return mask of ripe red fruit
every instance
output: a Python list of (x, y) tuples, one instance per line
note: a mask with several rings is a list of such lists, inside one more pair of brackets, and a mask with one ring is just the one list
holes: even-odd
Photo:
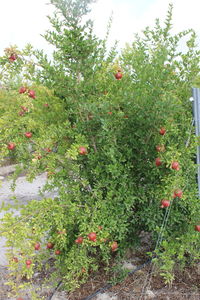
[(76, 244), (82, 244), (83, 240), (83, 237), (78, 237), (75, 241)]
[(165, 150), (165, 146), (163, 145), (157, 145), (156, 148), (157, 152), (164, 152)]
[(111, 249), (113, 252), (117, 250), (118, 246), (118, 243), (117, 242), (113, 242), (111, 245)]
[(18, 114), (20, 115), (18, 116), (23, 116), (25, 113), (23, 110), (21, 112), (20, 110)]
[(25, 112), (29, 111), (28, 110), (28, 108), (24, 106), (21, 106), (22, 110)]
[(112, 115), (112, 112), (108, 112), (109, 115)]
[(123, 76), (120, 70), (117, 70), (119, 71), (115, 74), (115, 78), (118, 80), (120, 80)]
[(32, 133), (30, 132), (26, 132), (25, 135), (27, 138), (31, 138), (32, 137)]
[(9, 144), (8, 142), (7, 148), (10, 150), (14, 150), (16, 146), (15, 143), (10, 142)]
[(46, 246), (48, 249), (52, 249), (54, 246), (54, 244), (50, 242), (48, 242)]
[(39, 250), (40, 248), (40, 243), (36, 242), (38, 243), (35, 243), (34, 248), (35, 250)]
[(175, 190), (174, 193), (173, 198), (177, 198), (175, 197), (181, 198), (183, 194), (183, 191), (179, 189), (177, 190)]
[(31, 260), (26, 260), (26, 265), (29, 266), (33, 263), (32, 262)]
[(17, 59), (17, 55), (15, 54), (11, 54), (9, 58), (10, 63), (11, 62), (13, 62)]
[(49, 153), (52, 151), (50, 148), (44, 148), (44, 152), (45, 151)]
[(162, 201), (161, 199), (161, 208), (169, 207), (170, 205), (170, 201), (168, 200), (163, 199)]
[(86, 148), (82, 146), (83, 147), (79, 147), (79, 154), (82, 155), (86, 155), (87, 153), (87, 149)]
[(25, 88), (27, 87), (22, 87), (24, 86), (20, 87), (19, 92), (21, 94), (25, 93), (27, 89)]
[(166, 132), (166, 130), (163, 126), (162, 129), (161, 127), (159, 131), (160, 135), (164, 135)]
[(200, 232), (200, 225), (195, 225), (195, 231), (196, 231)]
[(178, 171), (179, 169), (180, 171), (180, 167), (178, 162), (176, 161), (174, 161), (173, 163), (172, 161), (171, 168)]
[(56, 250), (55, 253), (56, 255), (60, 255), (61, 253), (61, 251), (60, 250)]
[(160, 166), (162, 163), (161, 159), (159, 157), (155, 159), (155, 162), (156, 166)]
[(96, 233), (94, 232), (92, 232), (89, 234), (88, 235), (89, 240), (90, 240), (94, 242), (96, 242)]
[(35, 91), (33, 90), (29, 90), (28, 95), (30, 97), (34, 99), (35, 99), (36, 95), (35, 96)]

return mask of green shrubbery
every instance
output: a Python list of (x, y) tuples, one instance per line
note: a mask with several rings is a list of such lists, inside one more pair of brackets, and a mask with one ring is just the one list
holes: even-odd
[[(67, 1), (52, 1), (60, 13), (49, 19), (54, 29), (45, 35), (46, 40), (56, 47), (51, 62), (43, 53), (32, 50), (35, 58), (26, 58), (27, 53), (19, 52), (16, 60), (11, 62), (7, 53), (1, 59), (1, 64), (4, 69), (1, 82), (9, 89), (0, 90), (1, 132), (1, 159), (11, 155), (19, 164), (14, 178), (24, 169), (28, 170), (27, 176), (30, 180), (43, 171), (48, 173), (47, 190), (58, 189), (58, 196), (54, 199), (45, 198), (40, 201), (30, 201), (28, 205), (22, 207), (20, 216), (15, 216), (10, 213), (6, 214), (2, 220), (1, 230), (7, 241), (11, 274), (18, 279), (13, 286), (13, 290), (18, 294), (22, 288), (20, 280), (25, 276), (29, 278), (39, 269), (48, 268), (53, 261), (54, 267), (53, 278), (62, 279), (66, 289), (73, 290), (86, 280), (89, 274), (101, 264), (108, 265), (111, 257), (123, 254), (125, 249), (133, 246), (133, 241), (143, 230), (152, 234), (155, 245), (161, 230), (166, 210), (170, 213), (164, 230), (160, 247), (156, 249), (157, 259), (166, 281), (172, 281), (173, 267), (175, 263), (199, 258), (199, 233), (193, 229), (199, 222), (199, 211), (200, 207), (195, 179), (196, 169), (195, 160), (196, 144), (192, 122), (192, 108), (189, 100), (193, 83), (199, 72), (199, 53), (196, 49), (196, 36), (192, 29), (173, 36), (170, 34), (171, 24), (171, 6), (164, 27), (157, 21), (154, 29), (146, 28), (142, 37), (136, 36), (132, 44), (125, 47), (119, 57), (114, 47), (108, 54), (105, 41), (101, 41), (93, 34), (91, 21), (83, 25), (77, 17), (86, 14), (79, 1), (75, 1), (71, 7)], [(179, 53), (177, 48), (182, 37), (188, 37), (186, 54)], [(168, 200), (166, 207), (161, 208), (163, 199)], [(18, 93), (21, 86), (26, 87), (26, 92)], [(14, 143), (14, 149), (8, 150), (8, 143)], [(32, 133), (31, 137), (25, 137), (26, 132)], [(68, 9), (62, 9), (66, 2)]]

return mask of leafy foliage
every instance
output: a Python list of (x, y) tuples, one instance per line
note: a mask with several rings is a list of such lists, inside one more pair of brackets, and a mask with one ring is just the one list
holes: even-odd
[[(194, 231), (194, 225), (199, 222), (199, 211), (200, 205), (197, 196), (195, 155), (197, 143), (195, 139), (191, 104), (189, 100), (192, 85), (199, 73), (199, 52), (196, 48), (196, 36), (192, 29), (173, 36), (170, 32), (172, 15), (171, 6), (163, 27), (157, 19), (154, 29), (146, 28), (141, 38), (138, 34), (132, 44), (125, 47), (118, 58), (114, 47), (108, 54), (105, 46), (106, 42), (98, 39), (93, 33), (92, 22), (80, 23), (82, 17), (88, 10), (88, 6), (82, 6), (83, 1), (52, 1), (58, 11), (50, 21), (54, 29), (43, 36), (56, 48), (51, 62), (43, 52), (34, 51), (36, 59), (28, 70), (29, 77), (23, 77), (22, 85), (26, 87), (26, 91), (19, 94), (20, 84), (11, 87), (6, 77), (3, 78), (4, 86), (9, 86), (9, 90), (2, 89), (0, 94), (1, 128), (1, 159), (11, 155), (19, 164), (14, 179), (23, 169), (27, 169), (27, 177), (30, 181), (40, 172), (47, 172), (48, 177), (45, 189), (49, 191), (56, 189), (57, 195), (54, 199), (46, 198), (40, 201), (31, 201), (22, 208), (19, 217), (7, 212), (2, 220), (1, 230), (8, 241), (11, 274), (31, 277), (36, 269), (48, 268), (53, 260), (54, 267), (53, 278), (62, 278), (66, 289), (73, 290), (86, 280), (89, 274), (101, 264), (107, 266), (111, 258), (123, 254), (126, 248), (132, 246), (134, 237), (138, 236), (142, 230), (152, 233), (155, 245), (162, 232), (162, 238), (155, 252), (164, 277), (168, 281), (173, 279), (172, 273), (175, 262), (186, 263), (186, 257), (199, 258), (199, 233)], [(22, 74), (30, 63), (28, 59), (23, 60), (20, 53), (21, 66), (17, 60), (11, 63), (5, 55), (1, 60), (2, 64), (7, 72), (16, 78), (15, 70)], [(177, 49), (181, 39), (188, 37), (187, 52), (182, 54)], [(170, 207), (161, 208), (161, 199), (170, 199)], [(163, 220), (168, 212), (168, 225), (163, 228)], [(9, 141), (16, 145), (12, 151), (7, 148)], [(15, 292), (20, 293), (22, 285), (13, 287)], [(33, 249), (36, 242), (41, 244), (41, 250)], [(26, 260), (31, 258), (32, 264), (27, 269)], [(17, 114), (21, 106), (26, 108), (21, 115)], [(53, 248), (46, 249), (48, 241), (52, 243)], [(31, 139), (25, 136), (26, 131), (32, 133)], [(35, 91), (35, 98), (30, 96), (30, 89)], [(173, 196), (181, 189), (181, 197)], [(159, 165), (154, 164), (157, 157), (160, 161)], [(179, 164), (173, 169), (173, 161)], [(13, 257), (17, 257), (19, 262), (13, 261)], [(116, 72), (122, 74), (117, 79)], [(91, 239), (91, 232), (95, 238)], [(54, 252), (60, 250), (59, 255)]]

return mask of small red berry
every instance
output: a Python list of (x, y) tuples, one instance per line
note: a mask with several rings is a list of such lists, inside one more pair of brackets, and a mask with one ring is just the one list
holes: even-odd
[(36, 242), (38, 243), (35, 243), (34, 248), (35, 250), (39, 250), (40, 248), (40, 243)]
[(60, 250), (56, 250), (55, 253), (56, 255), (60, 255), (61, 253), (61, 251)]
[(36, 98), (35, 91), (33, 90), (29, 90), (28, 95), (30, 97), (34, 99)]
[(161, 208), (169, 207), (170, 205), (170, 201), (168, 200), (163, 199), (162, 201), (161, 199)]
[(175, 190), (174, 193), (173, 198), (177, 198), (175, 197), (181, 198), (183, 194), (183, 191), (179, 189), (177, 190)]
[(20, 86), (19, 93), (21, 94), (25, 93), (27, 89), (25, 88), (27, 87), (22, 86), (21, 88)]
[(83, 237), (78, 237), (75, 241), (76, 244), (82, 244), (83, 240)]
[(10, 63), (11, 62), (13, 62), (17, 59), (17, 55), (15, 54), (11, 54), (9, 58)]
[(83, 147), (79, 147), (79, 154), (82, 155), (86, 155), (87, 153), (87, 149), (86, 148), (82, 146)]
[(174, 161), (173, 163), (172, 161), (171, 168), (178, 171), (179, 169), (180, 171), (180, 167), (178, 162), (176, 161)]
[(28, 108), (24, 106), (21, 106), (22, 110), (25, 112), (29, 111), (28, 110)]
[(165, 135), (166, 131), (166, 130), (163, 126), (162, 129), (161, 127), (159, 131), (160, 135)]
[(163, 145), (157, 145), (156, 148), (157, 152), (164, 152), (165, 150), (165, 146)]
[(113, 252), (117, 250), (118, 246), (118, 243), (116, 241), (111, 244), (111, 249)]
[(119, 71), (115, 74), (115, 78), (118, 80), (120, 80), (123, 76), (120, 70), (117, 70)]
[(90, 240), (94, 242), (96, 242), (96, 238), (97, 236), (95, 232), (92, 232), (88, 234), (89, 241)]
[(162, 162), (160, 158), (159, 157), (155, 159), (155, 163), (157, 167), (158, 166), (162, 165)]
[(20, 110), (18, 114), (20, 115), (18, 116), (23, 116), (25, 113), (23, 110), (21, 112)]
[(10, 142), (9, 144), (8, 142), (7, 148), (10, 150), (14, 150), (16, 146), (15, 143)]
[(32, 133), (30, 132), (26, 132), (25, 135), (27, 138), (31, 138), (32, 137)]
[(54, 246), (54, 244), (50, 242), (48, 242), (46, 246), (48, 249), (52, 249)]
[(195, 231), (196, 231), (200, 232), (200, 225), (195, 225)]
[(26, 264), (28, 268), (29, 268), (32, 263), (32, 261), (30, 260), (26, 260)]

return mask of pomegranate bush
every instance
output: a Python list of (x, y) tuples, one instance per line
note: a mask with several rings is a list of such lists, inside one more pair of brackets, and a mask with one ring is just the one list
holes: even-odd
[[(121, 256), (128, 247), (133, 247), (135, 240), (143, 230), (152, 235), (155, 245), (161, 233), (164, 217), (169, 213), (168, 221), (162, 232), (162, 238), (153, 253), (157, 255), (157, 262), (166, 281), (173, 280), (173, 266), (177, 263), (184, 264), (188, 259), (195, 260), (199, 258), (199, 213), (200, 206), (197, 194), (195, 155), (197, 142), (194, 135), (192, 109), (190, 100), (191, 88), (199, 72), (199, 53), (196, 49), (196, 36), (192, 29), (173, 36), (170, 32), (172, 7), (170, 7), (164, 27), (157, 21), (154, 29), (145, 29), (143, 37), (136, 36), (132, 45), (126, 46), (118, 57), (114, 47), (109, 53), (106, 49), (106, 40), (101, 41), (93, 33), (92, 23), (88, 21), (84, 25), (80, 18), (87, 13), (89, 1), (84, 1), (85, 7), (81, 6), (79, 2), (52, 0), (58, 13), (50, 19), (53, 29), (45, 34), (46, 41), (57, 47), (50, 62), (42, 52), (35, 51), (35, 68), (31, 69), (32, 81), (23, 78), (23, 71), (27, 63), (20, 65), (18, 72), (22, 77), (18, 85), (1, 90), (1, 159), (12, 155), (18, 164), (14, 177), (15, 180), (22, 170), (26, 170), (28, 180), (33, 180), (38, 173), (47, 172), (46, 191), (57, 190), (56, 198), (45, 198), (40, 201), (31, 201), (21, 208), (20, 216), (16, 216), (9, 212), (2, 219), (1, 232), (7, 239), (10, 274), (18, 279), (11, 284), (15, 293), (24, 293), (21, 278), (27, 277), (30, 281), (35, 271), (48, 269), (53, 270), (50, 278), (62, 280), (66, 289), (73, 290), (86, 280), (89, 274), (101, 265), (108, 266), (110, 258)], [(17, 58), (11, 63), (9, 57), (0, 59), (5, 69), (14, 74)], [(179, 53), (177, 49), (180, 39), (188, 37), (186, 54)], [(4, 77), (4, 84), (10, 83)]]

